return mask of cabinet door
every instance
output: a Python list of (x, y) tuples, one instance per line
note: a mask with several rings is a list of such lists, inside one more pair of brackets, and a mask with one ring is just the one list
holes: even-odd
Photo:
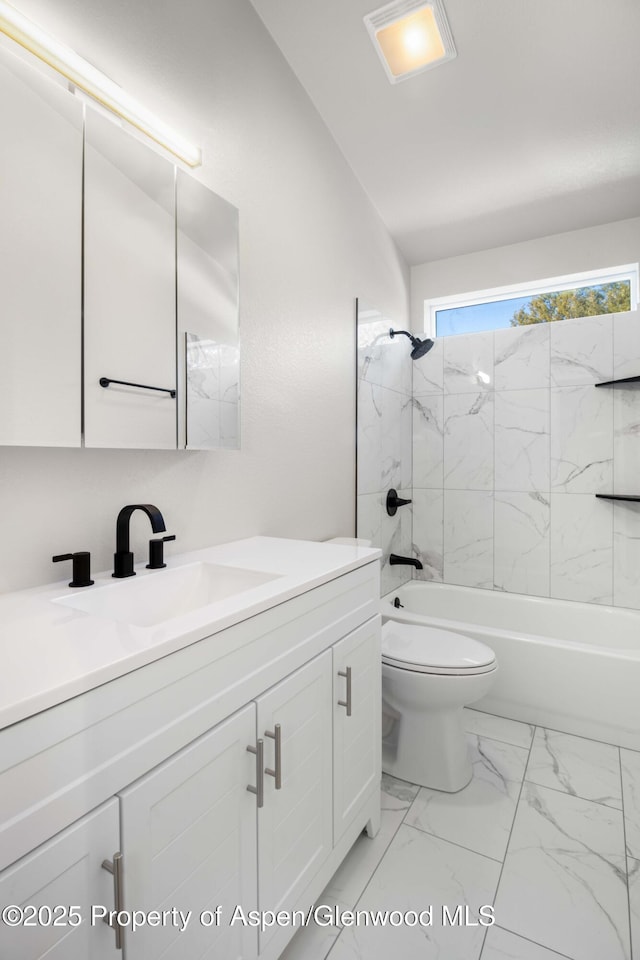
[[(118, 802), (112, 799), (23, 858), (0, 874), (0, 906), (12, 905), (41, 907), (36, 926), (10, 927), (0, 921), (0, 958), (23, 960), (113, 960), (115, 944), (114, 932), (99, 919), (91, 925), (91, 905), (103, 905), (110, 910), (114, 910), (113, 878), (102, 866), (103, 859), (110, 860), (119, 847)], [(76, 908), (72, 913), (48, 912), (58, 906)], [(76, 925), (76, 916), (82, 917), (82, 922)]]
[[(246, 748), (255, 743), (255, 707), (252, 703), (130, 786), (121, 795), (122, 840), (125, 907), (129, 909), (191, 911), (190, 921), (182, 933), (178, 925), (146, 927), (125, 936), (126, 960), (201, 960), (251, 958), (257, 955), (256, 929), (228, 925), (236, 904), (247, 910), (256, 909), (256, 824), (255, 799), (246, 786), (255, 784), (255, 760)], [(213, 911), (221, 905), (220, 925), (207, 925), (200, 922), (202, 911)]]
[[(86, 120), (84, 207), (84, 374), (85, 442), (86, 447), (177, 448), (177, 404), (168, 391), (176, 389), (175, 234), (175, 167), (110, 120), (88, 108)], [(141, 386), (100, 385), (101, 378), (124, 381)]]
[(3, 49), (0, 53), (0, 127), (2, 131), (0, 167), (0, 443), (14, 445), (81, 446), (81, 300), (82, 176), (82, 104), (71, 94)]
[[(324, 652), (258, 699), (258, 737), (264, 739), (265, 767), (276, 771), (275, 740), (267, 735), (276, 732), (275, 725), (280, 724), (281, 746), (281, 789), (277, 789), (274, 776), (265, 775), (264, 804), (259, 811), (259, 905), (261, 910), (292, 909), (298, 896), (310, 881), (332, 849), (331, 809), (332, 803), (331, 770), (331, 651)], [(260, 950), (264, 949), (276, 932), (273, 927), (260, 934)]]
[(192, 177), (177, 170), (177, 312), (179, 364), (179, 446), (194, 449), (239, 448), (239, 369), (240, 351), (238, 321), (239, 284), (238, 273), (238, 210)]
[(381, 682), (380, 618), (376, 616), (333, 646), (334, 728), (334, 844), (338, 841), (360, 810), (373, 784), (379, 782), (381, 774)]

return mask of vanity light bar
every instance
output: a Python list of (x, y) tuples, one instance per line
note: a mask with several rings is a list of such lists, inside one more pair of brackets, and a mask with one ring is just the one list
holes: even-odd
[(127, 94), (114, 82), (69, 48), (59, 42), (37, 26), (4, 0), (0, 0), (0, 31), (8, 36), (65, 77), (81, 90), (148, 136), (191, 167), (201, 164), (201, 151), (170, 128), (132, 97)]

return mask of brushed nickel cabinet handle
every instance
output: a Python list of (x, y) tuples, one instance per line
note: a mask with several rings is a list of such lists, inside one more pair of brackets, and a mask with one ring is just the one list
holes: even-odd
[(262, 808), (264, 804), (264, 741), (258, 738), (256, 747), (251, 746), (247, 746), (247, 752), (256, 755), (256, 786), (248, 785), (246, 789), (257, 796), (257, 807)]
[(280, 790), (282, 786), (282, 749), (281, 724), (274, 724), (274, 731), (265, 731), (265, 737), (272, 738), (275, 742), (275, 769), (265, 768), (266, 774), (275, 778), (275, 789)]
[[(105, 859), (102, 863), (101, 867), (113, 875), (114, 897), (114, 906), (117, 915), (123, 910), (123, 901), (122, 897), (123, 885), (122, 871), (123, 869), (123, 858), (122, 853), (118, 852), (114, 854), (112, 861)], [(112, 924), (115, 934), (115, 945), (117, 950), (123, 950), (123, 928), (117, 921)], [(108, 922), (106, 918), (104, 922)]]
[(346, 708), (346, 716), (351, 718), (352, 712), (352, 668), (348, 666), (345, 671), (338, 671), (338, 676), (346, 678), (346, 701), (338, 700), (338, 705), (342, 706)]

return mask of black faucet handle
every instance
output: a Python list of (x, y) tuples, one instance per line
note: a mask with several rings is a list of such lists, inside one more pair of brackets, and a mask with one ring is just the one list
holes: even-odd
[(412, 499), (404, 499), (399, 497), (396, 490), (392, 488), (388, 491), (386, 499), (386, 511), (389, 516), (393, 516), (396, 514), (398, 507), (412, 503)]
[(157, 539), (151, 539), (149, 542), (149, 562), (146, 566), (147, 569), (160, 569), (166, 567), (164, 560), (164, 543), (177, 540), (175, 535), (170, 535)]
[(90, 554), (87, 550), (78, 552), (52, 556), (52, 562), (59, 562), (68, 560), (72, 560), (73, 565), (72, 570), (72, 580), (68, 586), (72, 588), (85, 587), (95, 584), (90, 575)]

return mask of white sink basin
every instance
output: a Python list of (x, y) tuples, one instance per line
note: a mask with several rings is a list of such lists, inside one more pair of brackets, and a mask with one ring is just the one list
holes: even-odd
[(99, 617), (142, 627), (154, 626), (277, 579), (279, 575), (204, 562), (198, 562), (179, 567), (157, 571), (152, 574), (119, 580), (101, 587), (86, 588), (83, 592), (57, 598), (53, 602)]

